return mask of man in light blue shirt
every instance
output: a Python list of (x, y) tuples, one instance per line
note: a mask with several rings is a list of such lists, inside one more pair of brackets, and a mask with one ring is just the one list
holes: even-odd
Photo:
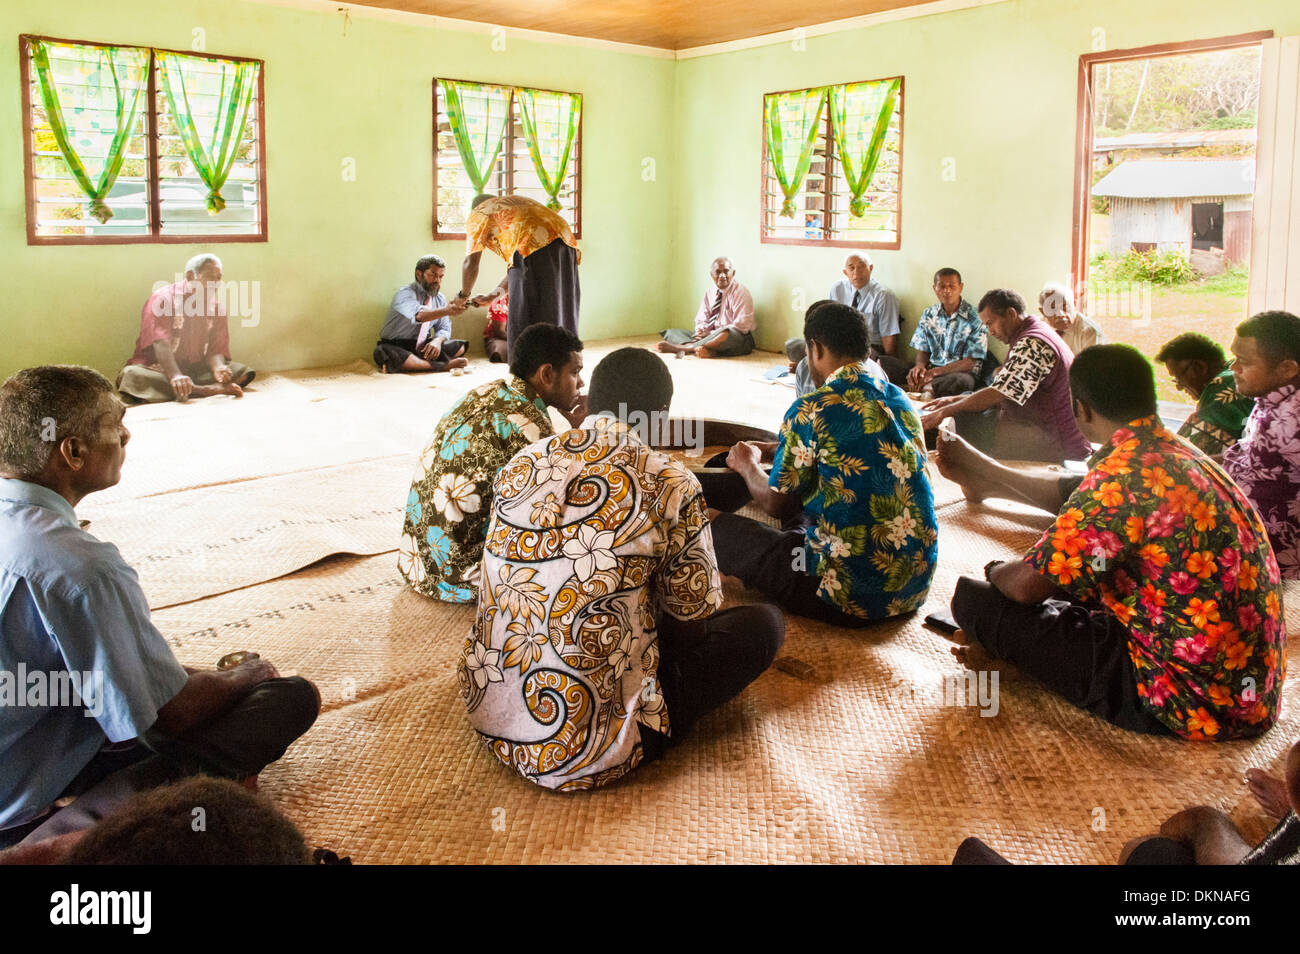
[[(315, 721), (320, 696), (305, 678), (281, 679), (271, 664), (255, 657), (223, 672), (190, 671), (180, 665), (154, 624), (137, 576), (114, 545), (95, 539), (79, 522), (73, 509), (86, 495), (118, 483), (130, 434), (123, 423), (125, 408), (105, 377), (88, 368), (49, 366), (22, 371), (0, 386), (0, 848), (84, 829), (140, 789), (197, 771), (234, 778), (253, 778)], [(56, 810), (54, 802), (76, 796), (72, 805)]]
[(871, 277), (875, 268), (867, 252), (852, 252), (845, 258), (843, 272), (845, 277), (832, 285), (827, 297), (832, 301), (849, 305), (862, 314), (866, 322), (870, 346), (869, 356), (879, 362), (892, 382), (900, 386), (905, 385), (908, 368), (898, 355), (900, 328), (898, 301), (893, 292)]
[(464, 312), (471, 303), (459, 297), (449, 304), (439, 290), (445, 271), (445, 260), (433, 254), (420, 257), (415, 266), (415, 280), (397, 290), (391, 302), (372, 358), (382, 373), (442, 372), (467, 366), (467, 340), (452, 338), (451, 318)]

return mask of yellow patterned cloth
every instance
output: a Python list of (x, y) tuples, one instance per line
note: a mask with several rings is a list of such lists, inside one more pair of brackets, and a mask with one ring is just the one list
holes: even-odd
[(471, 211), (467, 221), (467, 254), (489, 250), (501, 256), (509, 264), (516, 252), (524, 259), (558, 239), (575, 249), (577, 261), (581, 262), (581, 253), (568, 223), (559, 215), (542, 204), (526, 197), (517, 195), (492, 197)]
[(626, 425), (601, 415), (580, 427), (525, 447), (497, 476), (482, 563), (475, 622), (457, 669), (460, 687), (472, 724), (494, 755), (533, 782), (557, 790), (589, 789), (611, 782), (635, 768), (643, 758), (640, 726), (671, 735), (669, 714), (659, 687), (657, 622), (663, 612), (684, 620), (710, 617), (722, 603), (721, 586), (704, 499), (697, 477), (666, 455), (649, 449)]

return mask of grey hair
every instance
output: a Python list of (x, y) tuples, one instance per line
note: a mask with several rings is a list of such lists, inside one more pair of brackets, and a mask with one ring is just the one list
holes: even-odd
[(860, 260), (869, 267), (873, 267), (874, 264), (869, 254), (865, 251), (852, 251), (845, 256), (843, 264), (847, 266), (850, 261), (856, 258)]
[(1074, 295), (1071, 289), (1065, 284), (1058, 282), (1049, 282), (1043, 287), (1038, 297), (1038, 303), (1041, 308), (1050, 296), (1057, 295), (1061, 296), (1066, 310), (1063, 314), (1072, 314), (1075, 309)]
[(113, 386), (102, 374), (90, 368), (70, 365), (48, 365), (26, 369), (17, 373), (0, 385), (0, 469), (18, 479), (35, 481), (43, 474), (58, 443), (66, 437), (93, 438), (102, 411), (101, 394), (113, 393)]
[(434, 254), (428, 254), (419, 258), (415, 266), (415, 273), (417, 280), (422, 272), (433, 266), (446, 269), (446, 262), (441, 256)]
[(221, 261), (217, 255), (208, 252), (197, 254), (188, 260), (185, 267), (185, 273), (190, 274), (197, 275), (201, 269), (210, 264), (214, 264), (219, 268), (223, 267)]

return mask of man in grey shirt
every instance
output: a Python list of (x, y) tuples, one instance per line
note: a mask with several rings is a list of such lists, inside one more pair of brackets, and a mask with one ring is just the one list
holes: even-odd
[(451, 317), (462, 313), (470, 304), (459, 297), (449, 304), (439, 291), (446, 264), (438, 255), (425, 255), (415, 265), (415, 281), (399, 289), (394, 295), (373, 354), (376, 365), (385, 373), (441, 372), (466, 366), (467, 341), (452, 338)]

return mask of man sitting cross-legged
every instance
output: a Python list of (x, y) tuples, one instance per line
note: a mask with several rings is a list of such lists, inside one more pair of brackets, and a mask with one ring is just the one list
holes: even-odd
[(661, 357), (643, 348), (623, 348), (604, 358), (593, 372), (588, 404), (598, 412), (577, 428), (525, 447), (498, 475), (484, 552), (476, 618), (457, 673), (470, 720), (493, 755), (538, 785), (564, 791), (591, 789), (616, 780), (680, 741), (703, 714), (732, 698), (770, 666), (784, 638), (784, 621), (777, 608), (759, 603), (718, 612), (722, 596), (703, 494), (697, 478), (673, 459), (647, 446), (640, 425), (668, 413), (673, 380)]
[(445, 271), (445, 260), (433, 254), (422, 256), (415, 265), (415, 280), (399, 289), (394, 295), (373, 354), (374, 362), (382, 373), (442, 372), (467, 366), (467, 341), (452, 338), (451, 318), (464, 312), (471, 304), (459, 296), (449, 304), (439, 290)]
[(955, 395), (974, 390), (980, 382), (982, 369), (988, 354), (988, 330), (971, 304), (962, 297), (963, 284), (960, 273), (955, 268), (941, 268), (934, 274), (933, 287), (939, 302), (923, 311), (910, 343), (916, 354), (914, 367), (908, 372), (907, 385), (910, 390), (920, 391), (929, 386), (936, 397)]
[(709, 273), (716, 287), (705, 294), (695, 318), (693, 333), (678, 329), (668, 329), (661, 333), (662, 340), (657, 345), (659, 352), (693, 354), (701, 358), (743, 356), (754, 350), (753, 330), (755, 326), (753, 302), (749, 291), (735, 279), (735, 269), (730, 259), (721, 257), (714, 260)]
[(1047, 461), (1084, 459), (1091, 451), (1072, 414), (1068, 374), (1073, 358), (1068, 347), (1043, 319), (1026, 312), (1024, 299), (1013, 290), (995, 289), (986, 293), (979, 302), (979, 316), (993, 336), (1009, 345), (1007, 357), (988, 386), (967, 395), (942, 397), (923, 406), (922, 427), (930, 432), (951, 416), (955, 418), (958, 431), (999, 459), (1021, 459)]
[[(107, 379), (86, 367), (48, 366), (22, 371), (0, 386), (0, 675), (0, 848), (30, 837), (33, 842), (88, 827), (134, 793), (182, 775), (205, 773), (237, 779), (253, 778), (313, 724), (321, 702), (314, 686), (302, 677), (282, 678), (268, 661), (253, 657), (223, 672), (184, 669), (154, 625), (136, 574), (113, 545), (97, 540), (80, 525), (73, 508), (87, 495), (117, 484), (130, 435), (123, 423), (124, 407)], [(77, 799), (62, 809), (55, 804), (71, 796)], [(26, 693), (23, 702), (15, 704), (14, 692)], [(26, 671), (25, 684), (11, 676)]]
[(220, 294), (223, 273), (220, 258), (206, 252), (187, 261), (183, 280), (157, 289), (142, 307), (141, 326), (134, 354), (119, 375), (117, 385), (123, 397), (132, 402), (152, 403), (228, 394), (239, 398), (256, 373), (251, 369), (230, 359), (228, 322)]
[(1210, 456), (1217, 456), (1239, 439), (1247, 419), (1255, 404), (1254, 398), (1244, 396), (1238, 391), (1235, 377), (1219, 344), (1199, 333), (1185, 332), (1166, 342), (1155, 356), (1156, 361), (1163, 363), (1178, 388), (1198, 401), (1196, 407), (1176, 433)]
[[(817, 389), (796, 401), (787, 412), (775, 447), (738, 443), (729, 452), (727, 465), (741, 474), (755, 502), (767, 513), (786, 522), (782, 531), (735, 514), (720, 513), (712, 520), (720, 570), (767, 594), (791, 612), (843, 626), (859, 626), (917, 609), (925, 600), (937, 560), (937, 526), (919, 421), (906, 396), (895, 385), (875, 379), (862, 365), (868, 354), (867, 330), (862, 316), (850, 306), (832, 303), (809, 311), (804, 327), (808, 361)], [(759, 462), (769, 448), (775, 462), (768, 478)]]
[(499, 470), (523, 447), (554, 432), (547, 408), (554, 407), (574, 425), (585, 417), (586, 402), (580, 397), (583, 343), (558, 325), (540, 324), (528, 327), (517, 341), (508, 379), (497, 379), (472, 389), (442, 417), (424, 450), (408, 495), (399, 568), (411, 586), (424, 595), (448, 602), (471, 602), (474, 598), (485, 524), (491, 509), (492, 484)]
[(1260, 312), (1238, 325), (1231, 348), (1236, 358), (1232, 367), (1240, 394), (1257, 399), (1238, 442), (1224, 451), (1224, 466), (1263, 518), (1283, 577), (1292, 580), (1300, 579), (1300, 317), (1285, 311)]
[(1072, 703), (1122, 728), (1148, 733), (1173, 733), (1186, 739), (1222, 741), (1260, 735), (1275, 722), (1284, 674), (1284, 628), (1278, 570), (1263, 524), (1238, 487), (1212, 460), (1164, 428), (1158, 416), (1153, 373), (1146, 357), (1126, 345), (1099, 345), (1081, 352), (1070, 369), (1074, 408), (1084, 434), (1102, 444), (1082, 482), (1055, 474), (1011, 470), (986, 457), (955, 435), (942, 435), (938, 443), (940, 472), (961, 484), (968, 498), (1007, 497), (1059, 514), (1025, 559), (988, 565), (985, 582), (961, 577), (952, 601), (952, 614), (971, 646), (957, 650), (977, 670), (979, 649), (1018, 665)]

